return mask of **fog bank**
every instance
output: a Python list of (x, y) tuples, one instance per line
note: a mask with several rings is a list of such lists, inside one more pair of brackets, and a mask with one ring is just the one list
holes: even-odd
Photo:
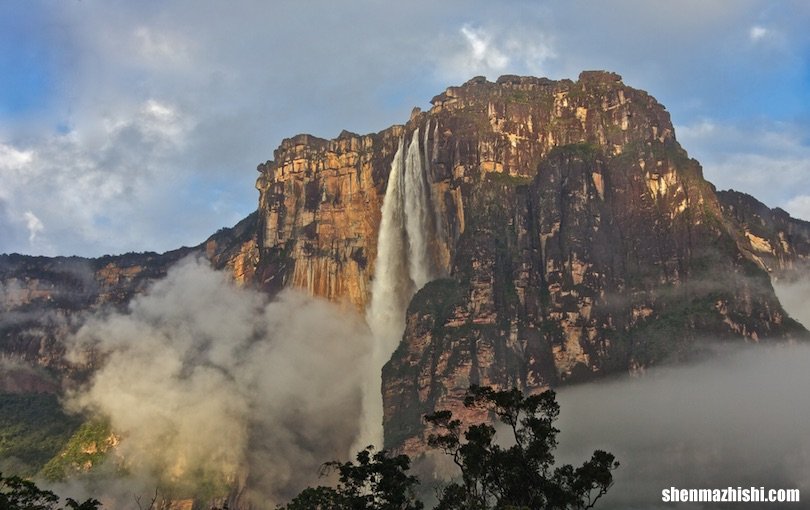
[(68, 408), (109, 416), (113, 431), (122, 439), (111, 460), (123, 467), (144, 487), (169, 484), (190, 491), (204, 485), (216, 487), (237, 482), (250, 485), (254, 500), (269, 508), (317, 480), (320, 465), (326, 460), (347, 458), (358, 429), (361, 375), (370, 339), (361, 317), (351, 310), (286, 289), (270, 304), (259, 292), (237, 288), (226, 274), (213, 271), (204, 260), (186, 259), (170, 270), (166, 278), (155, 283), (145, 295), (135, 298), (126, 313), (114, 313), (90, 319), (73, 338), (69, 354), (71, 361), (94, 364), (96, 371), (89, 386), (68, 396)]
[[(661, 504), (661, 491), (672, 486), (679, 488), (713, 488), (763, 486), (767, 488), (801, 489), (803, 499), (810, 499), (810, 368), (810, 346), (801, 342), (777, 345), (751, 345), (717, 353), (714, 357), (695, 364), (654, 369), (639, 378), (625, 377), (561, 389), (559, 393), (561, 416), (557, 426), (561, 430), (560, 459), (579, 465), (597, 447), (615, 454), (621, 463), (614, 486), (600, 506), (607, 509), (681, 508), (676, 503)], [(789, 314), (804, 324), (809, 324), (810, 282), (806, 281), (776, 286), (778, 295)], [(717, 503), (680, 505), (684, 508), (753, 508), (760, 504)], [(785, 508), (801, 508), (801, 504), (783, 504)], [(766, 504), (767, 508), (780, 508), (780, 504)]]

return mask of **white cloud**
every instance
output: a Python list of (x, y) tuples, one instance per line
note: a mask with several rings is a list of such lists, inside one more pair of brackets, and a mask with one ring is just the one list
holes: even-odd
[(546, 73), (545, 64), (556, 56), (551, 39), (540, 30), (526, 30), (520, 26), (512, 26), (507, 29), (497, 26), (477, 26), (464, 23), (458, 31), (457, 36), (444, 40), (438, 41), (435, 48), (437, 73), (445, 80), (458, 83), (477, 75), (483, 75), (492, 80), (503, 74), (535, 74), (542, 75)]
[(682, 141), (688, 140), (690, 141), (699, 140), (703, 138), (713, 136), (716, 134), (717, 126), (714, 122), (708, 119), (702, 119), (692, 124), (676, 126), (676, 131), (678, 139)]
[(193, 45), (189, 40), (175, 33), (171, 33), (144, 26), (139, 26), (132, 33), (137, 54), (145, 64), (158, 67), (175, 66), (186, 66), (192, 63), (191, 49)]
[(33, 243), (38, 233), (44, 230), (44, 226), (41, 220), (34, 214), (30, 211), (27, 211), (23, 214), (26, 221), (26, 226), (29, 232), (29, 243)]
[(766, 37), (770, 34), (769, 30), (761, 26), (752, 26), (749, 31), (749, 37), (752, 42), (758, 42)]
[[(739, 117), (769, 116), (772, 104), (789, 99), (804, 63), (798, 49), (807, 45), (810, 10), (803, 2), (793, 2), (790, 9), (774, 10), (763, 0), (742, 0), (730, 8), (726, 2), (698, 0), (663, 5), (636, 0), (622, 0), (617, 6), (576, 0), (566, 3), (511, 2), (508, 7), (480, 1), (430, 3), (423, 0), (402, 4), (363, 1), (349, 4), (321, 1), (299, 3), (234, 1), (226, 5), (207, 1), (173, 0), (152, 4), (114, 0), (107, 2), (63, 2), (34, 9), (26, 34), (46, 48), (53, 63), (53, 93), (48, 107), (31, 119), (0, 118), (0, 146), (18, 152), (11, 157), (0, 152), (0, 251), (14, 249), (35, 252), (43, 246), (30, 246), (22, 212), (31, 210), (47, 227), (34, 242), (50, 240), (58, 253), (166, 249), (200, 240), (208, 233), (238, 220), (256, 206), (255, 165), (269, 158), (281, 139), (303, 131), (329, 138), (344, 129), (371, 133), (407, 119), (412, 106), (426, 106), (430, 96), (476, 75), (527, 74), (574, 79), (582, 69), (608, 69), (621, 73), (626, 84), (647, 90), (664, 102), (678, 121), (692, 123), (695, 117), (735, 112)], [(115, 222), (122, 228), (102, 236), (87, 234), (99, 230), (91, 221), (76, 221), (72, 235), (58, 225), (77, 216), (75, 202), (55, 186), (61, 175), (66, 187), (94, 189), (102, 196), (119, 196), (110, 209), (97, 214), (100, 223)], [(54, 135), (55, 126), (70, 126), (69, 135)], [(63, 214), (47, 214), (40, 209), (64, 207)], [(93, 197), (84, 200), (91, 211), (100, 200)], [(717, 161), (720, 155), (709, 147), (706, 153)], [(225, 204), (223, 213), (215, 212), (213, 204)], [(47, 165), (58, 170), (31, 171)]]
[(18, 172), (31, 162), (34, 154), (30, 151), (23, 151), (9, 145), (0, 143), (0, 168), (4, 173), (9, 172)]
[(177, 165), (174, 160), (186, 144), (188, 132), (193, 126), (193, 120), (179, 112), (173, 105), (150, 98), (132, 111), (120, 111), (109, 115), (86, 130), (81, 126), (66, 134), (53, 134), (25, 147), (1, 144), (0, 198), (4, 203), (6, 219), (12, 221), (11, 228), (21, 229), (26, 233), (4, 240), (0, 250), (54, 254), (54, 246), (83, 254), (97, 254), (121, 249), (142, 250), (150, 247), (144, 244), (144, 229), (133, 218), (139, 216), (144, 207), (162, 209), (171, 198), (167, 193), (171, 185), (189, 178), (190, 170)]
[(481, 29), (477, 29), (466, 25), (461, 28), (460, 32), (465, 38), (468, 44), (468, 58), (470, 62), (470, 68), (474, 69), (481, 68), (497, 70), (502, 70), (509, 63), (509, 59), (500, 49), (493, 45), (491, 35)]
[(789, 200), (785, 205), (784, 208), (791, 216), (805, 220), (810, 222), (810, 195), (798, 195)]
[(705, 117), (691, 124), (676, 126), (678, 141), (703, 165), (705, 177), (721, 189), (733, 189), (750, 194), (771, 207), (781, 207), (797, 217), (810, 218), (805, 204), (803, 192), (810, 188), (810, 147), (805, 142), (807, 130), (802, 126), (792, 123), (780, 123), (742, 124), (727, 122), (723, 123)]

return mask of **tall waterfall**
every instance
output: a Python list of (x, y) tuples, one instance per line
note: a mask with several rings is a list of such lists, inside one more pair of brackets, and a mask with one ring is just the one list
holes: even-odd
[(417, 129), (414, 133), (407, 152), (404, 178), (405, 210), (405, 224), (408, 243), (408, 259), (409, 275), (415, 287), (414, 291), (419, 289), (432, 279), (432, 273), (428, 245), (431, 223), (432, 208), (428, 196), (428, 185), (419, 147), (419, 130)]
[(400, 139), (397, 151), (394, 157), (383, 202), (374, 277), (371, 286), (371, 299), (366, 312), (366, 319), (374, 338), (371, 356), (372, 362), (364, 385), (362, 399), (363, 412), (360, 435), (353, 448), (355, 452), (371, 444), (378, 448), (383, 446), (383, 412), (381, 390), (381, 370), (400, 342), (405, 326), (405, 315), (408, 304), (414, 293), (436, 275), (430, 247), (435, 231), (430, 189), (427, 173), (429, 160), (424, 161), (420, 146), (419, 129), (416, 129), (406, 149), (404, 138)]

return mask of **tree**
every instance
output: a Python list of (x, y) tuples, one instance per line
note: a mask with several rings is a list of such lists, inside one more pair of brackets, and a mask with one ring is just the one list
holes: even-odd
[(496, 391), (489, 387), (470, 386), (464, 401), (464, 406), (486, 409), (508, 428), (514, 439), (514, 445), (505, 448), (495, 442), (496, 429), (488, 423), (473, 425), (463, 432), (461, 420), (453, 419), (451, 411), (439, 411), (425, 417), (426, 421), (439, 429), (440, 433), (430, 435), (428, 444), (449, 454), (461, 471), (461, 480), (445, 486), (436, 510), (535, 509), (591, 509), (613, 484), (612, 471), (619, 466), (612, 454), (598, 450), (579, 468), (566, 465), (555, 467), (554, 451), (559, 431), (553, 425), (559, 414), (559, 406), (554, 392), (550, 390), (538, 395), (525, 396), (518, 390)]
[(89, 499), (81, 503), (67, 497), (65, 507), (59, 507), (60, 498), (53, 492), (41, 489), (32, 482), (16, 476), (4, 477), (0, 472), (0, 510), (96, 510), (100, 508), (100, 502), (94, 499)]
[(356, 455), (357, 464), (350, 461), (345, 463), (329, 462), (324, 465), (326, 470), (336, 470), (339, 476), (339, 483), (336, 489), (321, 486), (314, 488), (307, 488), (280, 510), (422, 510), (423, 504), (415, 499), (414, 489), (418, 482), (415, 476), (405, 474), (410, 467), (410, 460), (407, 455), (389, 456), (385, 450), (374, 453), (370, 446)]

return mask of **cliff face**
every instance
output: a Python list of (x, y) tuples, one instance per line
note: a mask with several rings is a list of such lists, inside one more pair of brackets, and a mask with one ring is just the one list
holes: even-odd
[(736, 227), (735, 231), (744, 237), (737, 240), (741, 249), (764, 270), (777, 280), (792, 280), (807, 272), (810, 267), (810, 222), (792, 218), (781, 208), (771, 209), (750, 195), (731, 190), (716, 192), (725, 216)]
[(259, 167), (261, 282), (302, 287), (314, 294), (349, 301), (363, 310), (367, 305), (376, 256), (382, 198), (399, 137), (409, 141), (418, 128), (420, 149), (426, 156), (425, 178), (431, 189), (441, 278), (422, 289), (409, 305), (403, 341), (382, 373), (386, 445), (416, 452), (425, 440), (421, 415), (442, 407), (464, 415), (460, 397), (470, 383), (517, 386), (530, 391), (619, 371), (636, 371), (655, 364), (696, 355), (706, 338), (759, 340), (802, 332), (803, 328), (787, 317), (772, 292), (766, 269), (781, 271), (800, 265), (809, 252), (804, 224), (766, 208), (737, 205), (703, 179), (701, 167), (678, 145), (667, 111), (647, 93), (625, 86), (615, 73), (586, 72), (576, 82), (506, 76), (493, 83), (477, 77), (434, 98), (429, 112), (414, 111), (408, 123), (364, 138), (345, 133), (333, 142), (302, 136), (284, 142), (272, 161)]
[(259, 210), (231, 229), (224, 229), (199, 246), (162, 254), (135, 254), (94, 259), (0, 256), (3, 319), (0, 325), (0, 349), (7, 355), (62, 374), (60, 343), (84, 311), (124, 305), (181, 257), (196, 253), (232, 273), (237, 281), (273, 293), (287, 285), (366, 310), (377, 263), (382, 207), (395, 154), (404, 139), (418, 152), (430, 216), (431, 274), (442, 276), (421, 289), (409, 303), (402, 342), (382, 372), (386, 445), (416, 452), (425, 441), (421, 415), (444, 407), (464, 416), (461, 396), (470, 383), (516, 386), (531, 392), (567, 382), (582, 381), (613, 372), (640, 371), (652, 365), (696, 355), (712, 339), (758, 341), (805, 332), (786, 315), (775, 296), (767, 274), (786, 279), (810, 262), (810, 225), (735, 192), (717, 192), (703, 177), (700, 165), (678, 145), (668, 113), (651, 95), (624, 85), (617, 74), (586, 71), (575, 81), (506, 76), (493, 83), (479, 77), (434, 97), (430, 111), (415, 110), (406, 124), (363, 136), (345, 132), (332, 141), (301, 135), (283, 141), (272, 160), (258, 166)]
[(389, 164), (402, 129), (392, 128), (377, 135), (359, 136), (344, 131), (337, 140), (329, 141), (305, 135), (285, 140), (275, 152), (275, 160), (259, 166), (260, 176), (256, 185), (260, 193), (258, 243), (261, 254), (258, 282), (262, 287), (272, 291), (288, 285), (308, 290), (312, 294), (335, 300), (347, 300), (361, 309), (366, 305), (371, 262), (375, 259), (379, 214), (382, 203), (381, 185), (386, 158)]
[[(386, 445), (414, 453), (423, 447), (425, 434), (421, 416), (436, 409), (449, 409), (462, 418), (468, 411), (462, 407), (463, 392), (470, 383), (521, 388), (532, 393), (566, 382), (582, 381), (611, 372), (637, 371), (659, 363), (695, 356), (711, 340), (784, 338), (804, 330), (786, 315), (773, 293), (765, 267), (781, 260), (779, 268), (797, 264), (808, 250), (796, 226), (782, 228), (774, 222), (760, 226), (755, 235), (786, 241), (768, 260), (752, 242), (753, 226), (742, 227), (702, 175), (701, 167), (677, 144), (666, 110), (647, 94), (625, 87), (615, 74), (583, 74), (577, 83), (503, 78), (496, 85), (475, 80), (434, 100), (433, 114), (446, 127), (434, 166), (452, 168), (462, 192), (464, 229), (455, 246), (450, 278), (426, 285), (411, 302), (402, 342), (383, 372)], [(465, 153), (455, 149), (460, 146), (473, 149)]]
[(369, 279), (373, 273), (382, 199), (398, 140), (420, 127), (426, 135), (421, 145), (431, 162), (428, 178), (438, 223), (443, 235), (436, 239), (440, 270), (449, 268), (455, 241), (464, 229), (465, 203), (461, 185), (477, 182), (484, 173), (529, 177), (536, 173), (538, 163), (556, 146), (588, 140), (606, 147), (610, 153), (619, 153), (631, 140), (652, 138), (667, 140), (673, 136), (668, 114), (646, 93), (622, 86), (617, 74), (584, 72), (579, 82), (503, 76), (496, 85), (478, 77), (461, 87), (452, 87), (433, 99), (430, 112), (415, 111), (406, 126), (395, 126), (374, 135), (360, 136), (345, 132), (332, 142), (303, 134), (283, 141), (273, 160), (259, 166), (259, 243), (261, 254), (259, 283), (270, 289), (290, 285), (333, 300), (347, 300), (363, 310), (369, 299)]

